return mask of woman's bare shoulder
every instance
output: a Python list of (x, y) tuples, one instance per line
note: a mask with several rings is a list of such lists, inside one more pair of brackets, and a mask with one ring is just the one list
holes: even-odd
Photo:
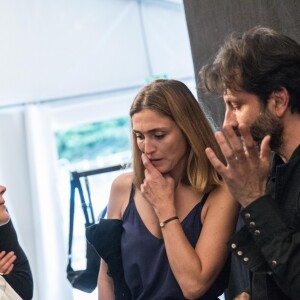
[(228, 211), (234, 211), (234, 214), (238, 212), (240, 206), (239, 205), (233, 198), (226, 184), (222, 182), (222, 183), (215, 187), (210, 193), (207, 200), (205, 207), (205, 212), (208, 208), (212, 211), (219, 211), (223, 210)]
[(231, 195), (227, 186), (224, 182), (221, 182), (221, 183), (214, 187), (214, 188), (210, 193), (210, 198), (211, 198), (215, 201), (221, 201), (221, 202), (226, 200), (227, 201), (231, 201), (231, 199), (234, 203), (233, 199), (232, 195)]
[(124, 207), (126, 207), (128, 203), (131, 189), (133, 181), (133, 173), (131, 172), (126, 172), (116, 177), (112, 182), (110, 194), (108, 208), (108, 218), (114, 218), (121, 219), (124, 211)]
[(225, 239), (229, 239), (229, 237), (234, 231), (235, 226), (238, 216), (240, 205), (235, 201), (230, 193), (226, 184), (222, 183), (213, 189), (210, 193), (207, 200), (204, 205), (201, 214), (201, 219), (203, 224), (206, 224), (206, 226), (213, 230), (217, 230), (223, 234)]
[(121, 191), (121, 192), (131, 187), (133, 180), (133, 173), (131, 172), (127, 172), (121, 174), (114, 179), (112, 183), (111, 189), (116, 189), (117, 191)]

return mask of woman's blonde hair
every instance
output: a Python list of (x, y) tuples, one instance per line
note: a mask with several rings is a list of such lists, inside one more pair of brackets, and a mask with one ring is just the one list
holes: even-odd
[[(200, 192), (207, 192), (220, 183), (220, 178), (206, 156), (204, 148), (211, 147), (221, 160), (225, 161), (215, 139), (213, 131), (199, 104), (191, 92), (185, 84), (176, 80), (169, 80), (161, 79), (153, 82), (142, 89), (135, 98), (131, 106), (130, 113), (131, 118), (136, 113), (140, 112), (145, 109), (150, 109), (171, 118), (181, 130), (186, 138), (187, 144), (187, 165), (185, 174), (182, 177), (182, 183), (191, 186)], [(144, 179), (144, 167), (141, 158), (141, 152), (138, 147), (135, 135), (132, 132), (133, 158), (133, 169), (135, 180), (135, 184), (139, 187), (142, 183)]]

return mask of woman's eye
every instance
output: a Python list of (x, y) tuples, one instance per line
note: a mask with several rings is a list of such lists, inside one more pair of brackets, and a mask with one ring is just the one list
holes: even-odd
[(166, 135), (162, 134), (158, 134), (154, 136), (156, 137), (154, 138), (159, 139), (161, 139)]
[(140, 140), (144, 139), (143, 138), (143, 136), (139, 134), (136, 134), (136, 138)]

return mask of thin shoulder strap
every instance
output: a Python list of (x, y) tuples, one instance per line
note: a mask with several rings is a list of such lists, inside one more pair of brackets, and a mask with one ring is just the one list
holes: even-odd
[(135, 187), (133, 183), (132, 182), (130, 195), (129, 202), (133, 201), (133, 199), (135, 192)]
[(209, 191), (208, 193), (205, 193), (201, 200), (202, 206), (204, 205), (209, 195)]

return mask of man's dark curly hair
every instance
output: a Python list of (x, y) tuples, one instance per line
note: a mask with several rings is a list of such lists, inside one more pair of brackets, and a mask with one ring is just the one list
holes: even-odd
[(213, 63), (203, 66), (199, 73), (201, 84), (201, 88), (211, 93), (222, 95), (226, 88), (238, 90), (239, 89), (257, 95), (265, 107), (272, 92), (280, 91), (283, 87), (288, 91), (290, 99), (289, 104), (292, 112), (300, 113), (300, 45), (294, 40), (269, 28), (258, 26), (249, 30), (242, 34), (233, 33), (226, 39), (224, 44), (219, 50)]

